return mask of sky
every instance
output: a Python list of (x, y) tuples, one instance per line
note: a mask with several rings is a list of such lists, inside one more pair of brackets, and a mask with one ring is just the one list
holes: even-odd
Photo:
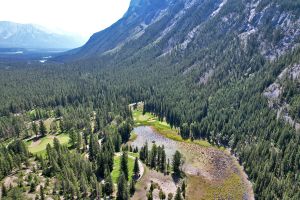
[(27, 23), (40, 25), (49, 29), (64, 32), (73, 33), (81, 36), (87, 39), (94, 33), (104, 29), (114, 23), (124, 15), (129, 6), (130, 0), (0, 0), (0, 21), (9, 21), (21, 23)]

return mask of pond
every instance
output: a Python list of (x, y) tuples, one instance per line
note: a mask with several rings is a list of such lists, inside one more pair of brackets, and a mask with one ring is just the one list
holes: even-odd
[(140, 148), (144, 146), (147, 141), (149, 148), (150, 151), (151, 149), (151, 148), (154, 143), (158, 146), (164, 146), (167, 158), (168, 160), (169, 158), (171, 162), (173, 156), (178, 148), (178, 146), (177, 142), (167, 138), (155, 132), (151, 127), (145, 126), (141, 126), (133, 129), (134, 133), (136, 133), (138, 137), (136, 139), (133, 143), (132, 141), (132, 146)]
[[(167, 158), (172, 162), (173, 156), (177, 149), (183, 155), (184, 163), (182, 167), (183, 172), (188, 176), (188, 183), (198, 181), (202, 188), (211, 188), (207, 195), (218, 193), (221, 191), (220, 195), (229, 195), (240, 200), (242, 196), (245, 199), (254, 199), (252, 187), (251, 183), (247, 180), (247, 176), (236, 160), (228, 151), (219, 149), (215, 147), (207, 147), (189, 142), (182, 142), (171, 140), (156, 132), (152, 127), (146, 126), (135, 127), (133, 131), (137, 136), (136, 140), (131, 143), (132, 146), (140, 148), (144, 146), (147, 141), (150, 150), (154, 143), (158, 146), (164, 146)], [(199, 186), (198, 183), (188, 188), (188, 193), (196, 193), (191, 196), (205, 195), (195, 192)]]

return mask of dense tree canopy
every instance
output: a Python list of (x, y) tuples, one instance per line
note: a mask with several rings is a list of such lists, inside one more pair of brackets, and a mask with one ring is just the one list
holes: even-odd
[[(188, 11), (189, 17), (178, 21), (178, 29), (170, 31), (163, 39), (156, 43), (153, 38), (173, 15), (168, 13), (165, 18), (147, 29), (145, 35), (125, 44), (123, 50), (89, 59), (68, 63), (56, 63), (18, 62), (0, 63), (0, 139), (6, 139), (14, 137), (21, 138), (46, 133), (39, 121), (54, 117), (57, 123), (56, 131), (66, 133), (74, 130), (72, 144), (79, 144), (78, 149), (89, 149), (89, 161), (82, 160), (58, 145), (48, 148), (47, 157), (47, 166), (43, 171), (50, 176), (60, 172), (59, 185), (64, 185), (58, 189), (67, 196), (80, 190), (82, 195), (92, 188), (95, 180), (106, 178), (110, 184), (110, 177), (105, 175), (106, 170), (111, 172), (113, 167), (113, 153), (120, 151), (120, 143), (128, 141), (132, 126), (132, 118), (128, 103), (144, 101), (144, 112), (152, 112), (161, 119), (165, 119), (174, 127), (180, 128), (180, 132), (183, 138), (206, 139), (213, 144), (230, 148), (244, 167), (254, 185), (255, 196), (261, 199), (300, 199), (300, 135), (294, 128), (277, 118), (276, 111), (269, 107), (267, 99), (263, 95), (264, 90), (273, 83), (284, 69), (300, 62), (300, 49), (295, 49), (271, 61), (262, 55), (258, 38), (263, 38), (264, 42), (276, 47), (276, 41), (281, 39), (281, 34), (271, 26), (267, 26), (272, 19), (271, 15), (263, 21), (259, 32), (250, 36), (245, 47), (240, 39), (240, 26), (243, 21), (242, 17), (233, 17), (232, 23), (225, 24), (223, 19), (213, 18), (203, 25), (202, 31), (184, 51), (177, 46), (167, 55), (164, 48), (174, 41), (183, 42), (184, 36), (188, 35), (189, 25), (201, 22), (207, 17), (203, 11), (211, 6), (208, 2), (206, 7), (197, 6)], [(23, 150), (21, 143), (20, 148), (2, 146), (0, 151), (1, 167), (0, 173), (2, 178), (27, 157)], [(298, 83), (285, 78), (283, 82), (284, 91), (280, 99), (290, 105), (288, 113), (298, 122), (300, 118), (299, 110), (300, 106)], [(165, 171), (166, 165), (163, 147), (149, 150), (146, 145), (140, 152), (140, 158), (153, 168)], [(222, 10), (222, 14), (232, 14), (232, 16), (243, 16), (245, 7), (242, 1), (230, 0)], [(276, 1), (281, 9), (290, 10), (298, 16), (299, 1), (288, 1)], [(263, 10), (271, 0), (264, 0), (259, 3), (257, 10)], [(111, 194), (111, 188), (109, 183), (104, 189), (107, 195)], [(124, 187), (124, 178), (120, 177), (120, 187)], [(111, 123), (115, 126), (112, 131), (107, 130)], [(82, 183), (82, 189), (74, 183), (78, 181)], [(180, 10), (180, 4), (171, 9)], [(82, 137), (82, 143), (74, 139)], [(127, 196), (126, 191), (119, 196)], [(99, 146), (99, 139), (103, 145)]]

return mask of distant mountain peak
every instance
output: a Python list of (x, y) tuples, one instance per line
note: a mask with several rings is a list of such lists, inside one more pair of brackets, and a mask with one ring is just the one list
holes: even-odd
[(42, 26), (33, 24), (24, 24), (6, 21), (0, 21), (0, 48), (36, 48), (40, 49), (55, 48), (59, 48), (66, 49), (75, 48), (82, 45), (82, 39), (76, 38), (76, 37), (61, 33), (58, 33)]

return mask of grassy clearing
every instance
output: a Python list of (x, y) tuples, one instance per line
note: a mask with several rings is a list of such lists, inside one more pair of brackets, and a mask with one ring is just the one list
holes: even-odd
[[(114, 163), (113, 170), (111, 174), (112, 178), (114, 183), (117, 183), (119, 175), (120, 175), (120, 168), (121, 156), (115, 156), (114, 159)], [(133, 174), (134, 163), (134, 159), (130, 157), (128, 157), (128, 164), (129, 176), (129, 180), (130, 182)]]
[(139, 153), (128, 152), (128, 156), (137, 157), (139, 158)]
[(69, 139), (69, 135), (67, 134), (61, 134), (57, 135), (48, 135), (43, 138), (42, 138), (37, 141), (32, 141), (28, 142), (27, 140), (26, 144), (28, 145), (28, 149), (31, 153), (39, 155), (44, 155), (46, 151), (46, 148), (48, 144), (53, 145), (53, 139), (56, 138), (59, 140), (62, 145), (68, 145)]
[(186, 140), (182, 139), (182, 138), (179, 134), (179, 130), (171, 127), (166, 121), (161, 122), (157, 119), (159, 118), (150, 113), (145, 113), (145, 115), (144, 116), (142, 111), (139, 107), (138, 109), (133, 110), (133, 117), (135, 122), (135, 126), (151, 126), (156, 131), (166, 137), (173, 140), (180, 142), (193, 143), (199, 145), (203, 147), (212, 147), (212, 145), (208, 142), (204, 140), (197, 140), (191, 141), (190, 139)]
[(232, 174), (232, 175), (223, 181), (214, 182), (210, 182), (202, 178), (197, 177), (193, 176), (188, 176), (188, 185), (187, 189), (188, 199), (210, 200), (219, 199), (243, 199), (243, 196), (245, 189), (242, 182), (240, 178), (237, 174)]
[(136, 140), (138, 135), (136, 133), (132, 132), (130, 138), (129, 137), (129, 142), (132, 142)]

